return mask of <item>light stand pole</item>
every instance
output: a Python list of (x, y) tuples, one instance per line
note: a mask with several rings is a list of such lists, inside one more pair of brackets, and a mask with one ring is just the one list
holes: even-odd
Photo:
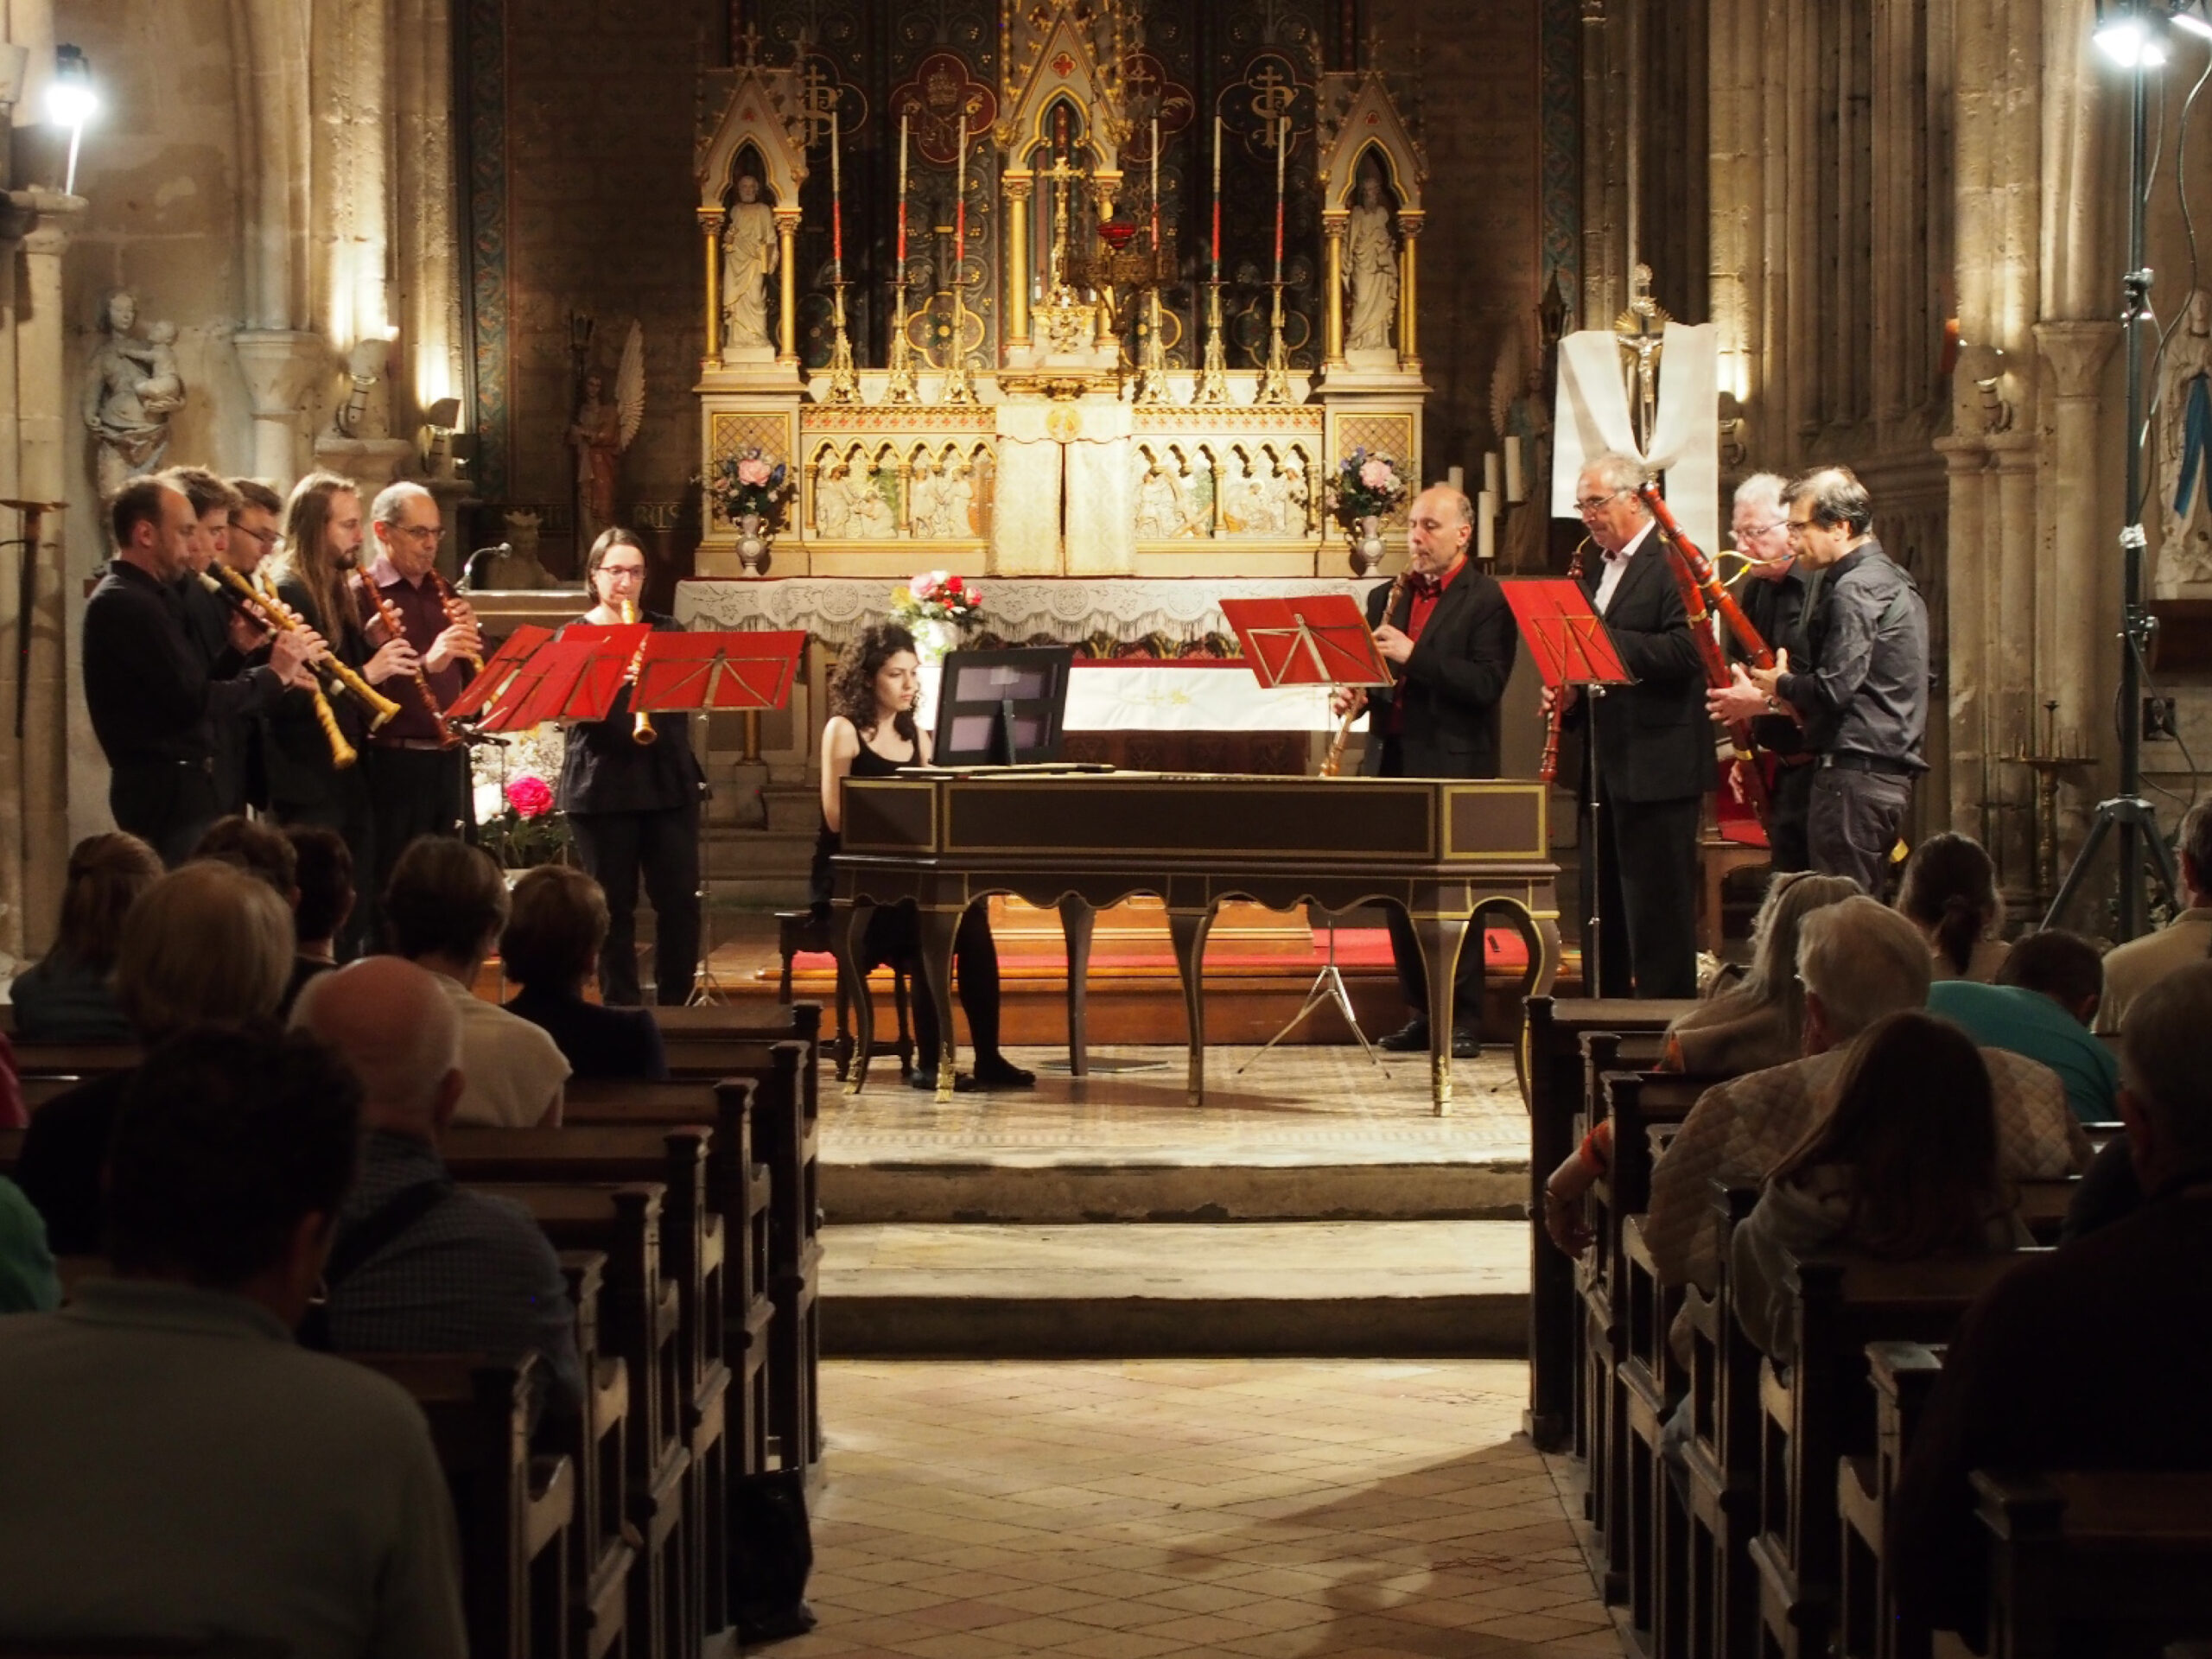
[(2101, 46), (2107, 27), (2129, 30), (2131, 87), (2127, 269), (2123, 276), (2122, 327), (2126, 370), (2126, 519), (2120, 535), (2123, 600), (2119, 794), (2098, 805), (2087, 837), (2042, 921), (2044, 928), (2055, 927), (2082, 886), (2107, 835), (2117, 833), (2118, 899), (2115, 931), (2120, 943), (2134, 938), (2145, 930), (2146, 875), (2158, 885), (2170, 908), (2176, 903), (2178, 880), (2172, 853), (2158, 830), (2154, 809), (2141, 791), (2142, 675), (2144, 654), (2157, 624), (2143, 604), (2145, 491), (2143, 479), (2144, 365), (2141, 346), (2142, 328), (2152, 320), (2149, 302), (2153, 274), (2145, 263), (2148, 72), (2164, 62), (2164, 40), (2148, 20), (2154, 12), (2162, 28), (2166, 10), (2131, 2), (2113, 8), (2113, 22), (2099, 26)]

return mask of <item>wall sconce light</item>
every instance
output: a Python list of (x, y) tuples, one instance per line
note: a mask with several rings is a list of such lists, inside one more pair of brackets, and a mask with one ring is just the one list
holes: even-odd
[(460, 419), (460, 399), (450, 396), (435, 401), (423, 410), (423, 420), (427, 440), (421, 453), (424, 471), (433, 478), (450, 476), (449, 467), (454, 457), (453, 444), (454, 430)]
[(92, 86), (88, 60), (82, 50), (73, 44), (57, 46), (55, 72), (46, 92), (46, 113), (49, 124), (68, 128), (70, 136), (63, 194), (73, 194), (83, 128), (100, 110), (100, 100)]

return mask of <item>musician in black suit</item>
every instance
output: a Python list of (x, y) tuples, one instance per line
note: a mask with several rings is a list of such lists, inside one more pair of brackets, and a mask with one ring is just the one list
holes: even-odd
[[(1589, 462), (1577, 480), (1576, 506), (1601, 556), (1584, 573), (1583, 586), (1635, 683), (1611, 689), (1598, 700), (1595, 718), (1599, 975), (1597, 995), (1688, 998), (1696, 993), (1695, 899), (1699, 880), (1697, 846), (1703, 794), (1714, 785), (1715, 760), (1702, 660), (1663, 544), (1638, 493), (1643, 469), (1628, 458), (1609, 454)], [(1586, 953), (1591, 881), (1584, 879)], [(1583, 723), (1584, 710), (1571, 705), (1570, 718)]]
[[(1369, 595), (1365, 612), (1381, 652), (1400, 674), (1394, 687), (1368, 692), (1339, 690), (1334, 702), (1340, 715), (1364, 704), (1371, 715), (1362, 772), (1372, 776), (1484, 779), (1497, 777), (1499, 762), (1499, 704), (1514, 664), (1518, 635), (1502, 588), (1468, 558), (1473, 511), (1464, 493), (1436, 486), (1417, 496), (1408, 511), (1408, 563), (1406, 584), (1386, 618), (1391, 588), (1378, 585)], [(1385, 910), (1402, 991), (1414, 1013), (1405, 1027), (1380, 1039), (1380, 1047), (1395, 1052), (1424, 1052), (1432, 1046), (1426, 971), (1414, 931), (1402, 910), (1389, 906)], [(1455, 1058), (1471, 1058), (1478, 1052), (1484, 950), (1478, 933), (1462, 950), (1456, 975), (1452, 1051)]]

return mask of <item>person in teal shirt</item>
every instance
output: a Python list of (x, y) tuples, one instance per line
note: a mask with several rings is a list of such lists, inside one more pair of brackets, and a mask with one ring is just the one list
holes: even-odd
[(2057, 929), (2029, 934), (2015, 944), (1992, 985), (1948, 980), (1930, 986), (1929, 1010), (1964, 1028), (1980, 1046), (2002, 1049), (2046, 1065), (2058, 1074), (2075, 1116), (2084, 1122), (2110, 1122), (2115, 1118), (2120, 1075), (2115, 1055), (2089, 1028), (2102, 995), (2102, 963), (2094, 945), (2080, 936)]
[(60, 1305), (60, 1294), (54, 1262), (48, 1249), (42, 1217), (14, 1182), (0, 1176), (0, 1314), (51, 1311)]

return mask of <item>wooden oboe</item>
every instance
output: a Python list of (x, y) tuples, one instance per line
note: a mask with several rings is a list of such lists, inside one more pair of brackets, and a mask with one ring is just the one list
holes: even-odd
[[(385, 597), (367, 569), (356, 569), (353, 574), (369, 599), (386, 633), (387, 640), (405, 640), (404, 620), (391, 601)], [(458, 740), (450, 722), (446, 718), (419, 659), (411, 677), (424, 708), (436, 724), (442, 745), (450, 748)]]
[[(1319, 776), (1332, 778), (1338, 776), (1351, 727), (1361, 710), (1361, 705), (1356, 703), (1343, 716), (1321, 767)], [(1383, 623), (1387, 626), (1411, 573), (1408, 567), (1399, 572), (1393, 581), (1381, 613)]]
[[(1540, 765), (1540, 778), (1548, 785), (1555, 780), (1560, 741), (1569, 688), (1562, 686), (1554, 690), (1553, 705), (1548, 719), (1546, 739)], [(1593, 544), (1586, 535), (1572, 554), (1566, 578), (1579, 583), (1584, 574), (1586, 552)]]
[[(461, 602), (452, 587), (433, 564), (427, 574), (434, 585), (449, 621), (458, 620), (453, 615), (453, 607)], [(472, 673), (481, 673), (484, 659), (480, 653), (467, 653), (460, 658), (470, 667)]]

